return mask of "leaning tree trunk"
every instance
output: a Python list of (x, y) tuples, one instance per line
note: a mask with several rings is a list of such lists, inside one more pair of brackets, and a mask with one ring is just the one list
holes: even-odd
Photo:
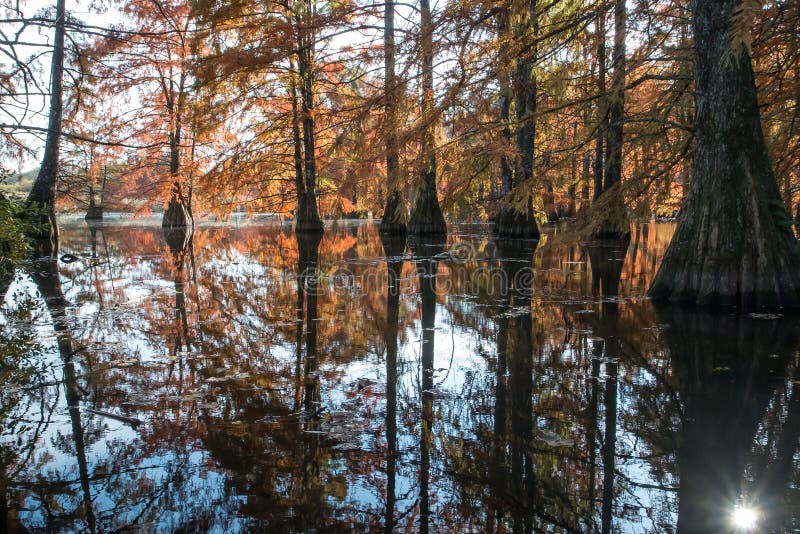
[(738, 58), (731, 48), (731, 19), (739, 0), (695, 0), (692, 4), (695, 45), (694, 69), (697, 110), (695, 125), (696, 146), (692, 167), (692, 176), (686, 202), (679, 216), (675, 234), (650, 291), (652, 298), (692, 302), (697, 304), (748, 307), (800, 307), (800, 253), (772, 171), (761, 127), (754, 76), (749, 54), (745, 49)]
[(38, 174), (27, 199), (27, 208), (35, 213), (36, 225), (32, 232), (36, 237), (58, 239), (58, 231), (55, 208), (57, 180), (59, 169), (60, 146), (63, 103), (64, 45), (65, 37), (65, 0), (57, 0), (53, 52), (51, 67), (51, 88), (48, 127), (43, 158)]
[(387, 196), (386, 203), (380, 226), (380, 232), (384, 234), (404, 234), (406, 230), (406, 209), (399, 191), (399, 164), (397, 128), (397, 112), (396, 108), (397, 90), (395, 67), (394, 9), (394, 0), (387, 0), (385, 5), (384, 36), (385, 64), (385, 95), (384, 99), (385, 111)]
[[(535, 134), (535, 117), (537, 101), (537, 81), (532, 71), (537, 61), (538, 17), (536, 0), (530, 0), (529, 12), (514, 34), (518, 42), (532, 30), (534, 41), (518, 60), (515, 79), (517, 119), (520, 125), (517, 132), (517, 147), (520, 159), (516, 170), (512, 192), (505, 199), (495, 224), (495, 233), (502, 237), (535, 239), (539, 237), (539, 230), (535, 220), (532, 201), (532, 192)], [(524, 203), (521, 209), (513, 203)]]
[(438, 200), (436, 184), (436, 174), (437, 170), (435, 149), (434, 128), (433, 45), (433, 25), (431, 16), (429, 0), (421, 0), (420, 4), (421, 30), (421, 46), (423, 54), (422, 75), (422, 119), (424, 123), (421, 151), (422, 160), (421, 185), (408, 226), (408, 232), (412, 235), (424, 236), (429, 235), (444, 235), (448, 232)]

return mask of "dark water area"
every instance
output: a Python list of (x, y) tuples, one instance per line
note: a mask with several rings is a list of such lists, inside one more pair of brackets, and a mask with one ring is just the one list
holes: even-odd
[(298, 532), (321, 531), (493, 532), (782, 532), (800, 529), (798, 445), (800, 441), (800, 319), (791, 316), (700, 311), (652, 304), (644, 296), (674, 229), (669, 223), (637, 225), (629, 243), (563, 244), (556, 228), (549, 228), (540, 242), (497, 242), (481, 227), (453, 227), (447, 242), (382, 240), (373, 223), (338, 224), (319, 239), (298, 240), (287, 226), (200, 227), (192, 237), (162, 234), (162, 228), (114, 225), (89, 227), (82, 223), (64, 226), (58, 259), (41, 258), (0, 278), (4, 299), (0, 313), (0, 479), (2, 524), (10, 531), (103, 532)]

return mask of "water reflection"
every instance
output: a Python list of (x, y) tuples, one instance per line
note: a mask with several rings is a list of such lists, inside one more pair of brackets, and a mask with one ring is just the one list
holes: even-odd
[(381, 234), (381, 240), (386, 260), (387, 275), (386, 294), (386, 332), (385, 336), (386, 352), (386, 402), (385, 417), (386, 451), (386, 499), (384, 523), (384, 531), (388, 533), (393, 532), (396, 522), (395, 512), (396, 500), (398, 440), (397, 415), (398, 411), (398, 336), (401, 286), (400, 281), (404, 260), (406, 241), (405, 236)]
[[(734, 530), (755, 521), (759, 531), (779, 530), (787, 512), (781, 498), (788, 489), (791, 465), (798, 443), (796, 383), (787, 391), (787, 372), (796, 362), (800, 324), (795, 318), (756, 319), (729, 314), (690, 311), (675, 307), (657, 309), (659, 319), (671, 326), (665, 332), (673, 366), (676, 392), (682, 403), (680, 444), (677, 453), (680, 478), (678, 528), (679, 532), (705, 532)], [(760, 508), (764, 510), (763, 518), (755, 515)], [(786, 418), (781, 426), (781, 415)]]
[(755, 519), (757, 531), (782, 531), (799, 527), (797, 449), (800, 432), (799, 322), (790, 316), (739, 316), (654, 307), (642, 297), (672, 230), (656, 223), (636, 228), (630, 242), (600, 245), (564, 243), (552, 228), (537, 242), (495, 241), (470, 227), (454, 232), (447, 243), (382, 239), (373, 225), (344, 224), (321, 237), (299, 239), (284, 226), (207, 227), (188, 234), (162, 234), (161, 228), (105, 225), (65, 226), (60, 251), (41, 249), (26, 267), (0, 275), (6, 297), (0, 313), (1, 356), (0, 431), (4, 525), (10, 530), (291, 531), (684, 532), (728, 531)]

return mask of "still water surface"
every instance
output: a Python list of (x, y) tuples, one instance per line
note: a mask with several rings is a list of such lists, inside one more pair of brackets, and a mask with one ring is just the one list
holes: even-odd
[(382, 241), (374, 224), (338, 224), (320, 239), (299, 240), (281, 225), (200, 227), (193, 236), (163, 235), (159, 227), (74, 224), (65, 226), (57, 262), (42, 257), (0, 280), (5, 297), (0, 312), (0, 450), (3, 522), (11, 530), (103, 532), (380, 531), (457, 532), (781, 532), (800, 528), (798, 445), (800, 437), (800, 320), (793, 317), (702, 312), (653, 305), (643, 297), (674, 229), (668, 223), (638, 225), (629, 243), (565, 245), (552, 227), (540, 242), (495, 242), (483, 227), (454, 227), (447, 242)]

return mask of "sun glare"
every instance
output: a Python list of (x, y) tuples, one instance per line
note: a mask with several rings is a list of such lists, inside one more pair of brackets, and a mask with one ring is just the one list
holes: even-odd
[(754, 508), (743, 506), (736, 506), (731, 516), (731, 521), (732, 525), (736, 530), (748, 532), (756, 529), (759, 517), (758, 511)]

